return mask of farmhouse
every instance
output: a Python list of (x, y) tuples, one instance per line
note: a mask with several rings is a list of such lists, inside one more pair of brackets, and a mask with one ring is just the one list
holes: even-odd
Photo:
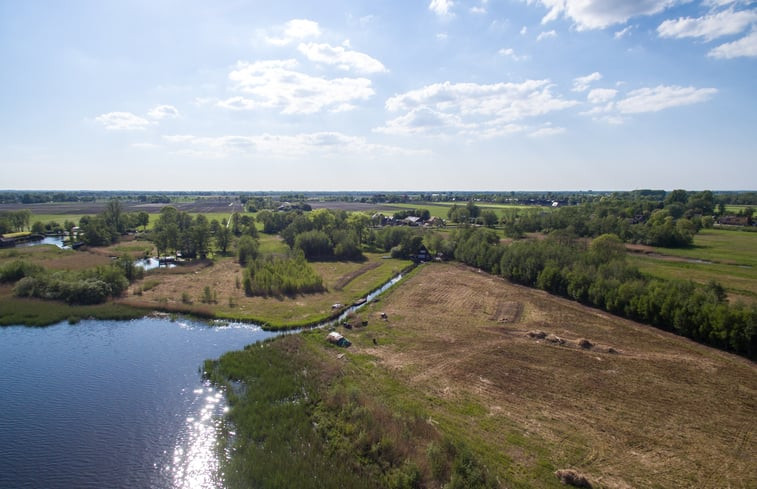
[(724, 225), (745, 226), (749, 225), (749, 218), (745, 216), (727, 215), (726, 216), (722, 216), (717, 220), (718, 224)]

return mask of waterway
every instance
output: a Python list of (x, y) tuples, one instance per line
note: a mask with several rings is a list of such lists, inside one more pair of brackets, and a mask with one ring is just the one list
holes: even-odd
[[(0, 488), (67, 489), (71, 488), (190, 489), (220, 489), (225, 486), (219, 468), (225, 455), (218, 452), (217, 442), (222, 433), (221, 420), (227, 408), (223, 393), (203, 381), (200, 369), (205, 359), (218, 357), (224, 353), (272, 337), (278, 333), (263, 331), (259, 326), (240, 323), (205, 323), (164, 318), (145, 318), (131, 321), (82, 321), (76, 324), (61, 323), (45, 328), (14, 326), (0, 328), (0, 362), (4, 368), (0, 380)], [(397, 276), (366, 297), (368, 304), (402, 278)], [(330, 326), (363, 305), (349, 307), (337, 320), (325, 322), (320, 326)]]

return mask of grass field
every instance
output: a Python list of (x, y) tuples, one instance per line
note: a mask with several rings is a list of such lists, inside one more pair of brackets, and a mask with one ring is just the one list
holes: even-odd
[[(349, 304), (383, 284), (411, 263), (405, 260), (383, 259), (381, 254), (367, 253), (367, 262), (347, 262), (331, 261), (310, 263), (316, 272), (322, 276), (327, 292), (289, 297), (246, 297), (241, 286), (243, 268), (231, 257), (218, 259), (209, 266), (192, 266), (147, 273), (144, 280), (133, 285), (128, 296), (119, 301), (125, 304), (150, 309), (193, 313), (201, 316), (239, 319), (265, 323), (272, 328), (311, 324), (327, 318), (333, 313), (332, 307), (334, 303)], [(267, 250), (285, 250), (280, 243), (269, 237), (260, 245)], [(205, 286), (209, 286), (216, 297), (216, 303), (208, 304), (201, 301)], [(151, 285), (147, 291), (143, 285), (149, 281)]]
[[(326, 345), (321, 331), (305, 334), (305, 341), (343, 375), (339, 383), (392, 410), (389, 419), (424, 418), (442, 437), (469, 446), (503, 488), (563, 487), (553, 473), (559, 469), (572, 469), (584, 474), (595, 487), (614, 488), (757, 488), (757, 420), (757, 366), (748, 360), (690, 342), (685, 339), (534, 290), (512, 285), (495, 277), (452, 264), (426, 264), (361, 315), (370, 321), (366, 328), (343, 332), (354, 344), (347, 350)], [(425, 475), (433, 433), (424, 438), (395, 436), (387, 424), (385, 435), (388, 443), (426, 448), (413, 461)], [(388, 321), (379, 320), (379, 312), (386, 312)], [(403, 446), (390, 445), (399, 452)]]
[(757, 302), (757, 233), (726, 230), (710, 229), (700, 231), (694, 238), (694, 245), (689, 248), (679, 249), (646, 247), (638, 248), (644, 253), (631, 253), (630, 258), (644, 272), (653, 276), (686, 280), (692, 280), (699, 283), (706, 283), (713, 279), (724, 286), (731, 300), (742, 300), (746, 302)]

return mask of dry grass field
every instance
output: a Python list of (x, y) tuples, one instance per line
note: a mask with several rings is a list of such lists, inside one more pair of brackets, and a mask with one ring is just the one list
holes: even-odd
[[(586, 475), (594, 487), (621, 488), (757, 488), (757, 365), (745, 359), (703, 346), (656, 329), (616, 317), (458, 265), (434, 264), (425, 265), (363, 314), (371, 318), (369, 327), (345, 333), (354, 344), (348, 351), (349, 370), (356, 383), (401, 405), (409, 394), (430, 416), (429, 422), (466, 441), (498, 476), (503, 487), (560, 487), (553, 471), (570, 468)], [(380, 311), (388, 314), (388, 321), (378, 319)]]

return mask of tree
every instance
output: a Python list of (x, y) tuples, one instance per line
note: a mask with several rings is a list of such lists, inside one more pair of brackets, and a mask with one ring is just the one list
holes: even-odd
[(247, 235), (243, 235), (239, 240), (237, 247), (237, 254), (240, 265), (244, 266), (254, 260), (258, 255), (258, 243), (251, 237)]
[(44, 224), (40, 221), (35, 221), (31, 228), (31, 232), (37, 234), (44, 234), (45, 232), (45, 228)]
[(302, 250), (307, 259), (322, 258), (326, 258), (333, 255), (333, 247), (328, 235), (324, 231), (314, 230), (298, 234), (295, 239), (294, 248)]
[(611, 234), (603, 234), (592, 241), (589, 247), (590, 256), (592, 261), (598, 264), (610, 262), (610, 261), (625, 258), (626, 254), (624, 245), (622, 241), (617, 235)]
[(222, 254), (226, 254), (232, 235), (225, 219), (223, 219), (220, 225), (216, 219), (211, 222), (211, 233), (213, 234), (217, 248), (221, 251)]
[(141, 211), (137, 214), (136, 225), (139, 226), (143, 226), (143, 231), (146, 231), (146, 228), (149, 223), (149, 221), (150, 217), (148, 213), (143, 211)]
[(483, 224), (488, 227), (493, 228), (497, 224), (498, 220), (496, 213), (493, 210), (487, 209), (481, 212), (481, 219), (483, 220)]
[(123, 211), (123, 207), (120, 201), (116, 199), (112, 199), (106, 204), (106, 208), (103, 212), (103, 217), (107, 225), (113, 230), (114, 234), (119, 234), (125, 232), (125, 226), (122, 217)]
[(191, 240), (193, 251), (202, 258), (206, 258), (210, 240), (210, 228), (207, 219), (202, 213), (196, 216), (191, 228)]

